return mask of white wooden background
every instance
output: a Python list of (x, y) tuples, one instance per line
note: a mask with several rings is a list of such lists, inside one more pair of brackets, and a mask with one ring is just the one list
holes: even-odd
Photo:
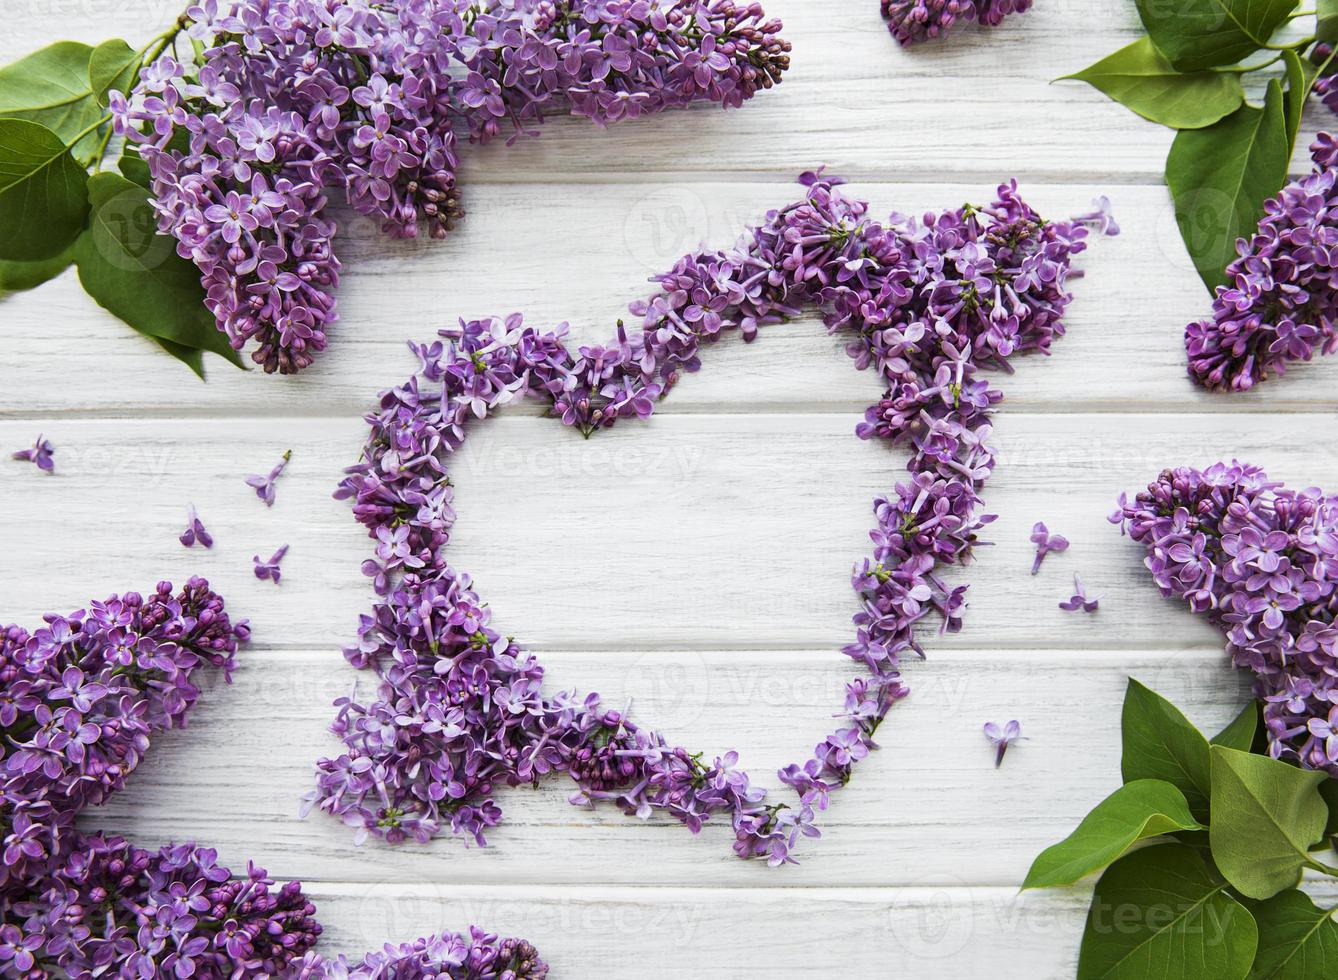
[[(1105, 521), (1120, 490), (1141, 487), (1164, 466), (1238, 455), (1289, 481), (1337, 487), (1338, 360), (1307, 366), (1247, 397), (1210, 397), (1185, 380), (1180, 331), (1208, 302), (1179, 241), (1160, 172), (1171, 136), (1075, 84), (1049, 84), (1135, 38), (1133, 4), (1053, 0), (991, 32), (962, 29), (947, 42), (902, 52), (884, 31), (875, 0), (765, 0), (796, 48), (785, 84), (736, 112), (678, 112), (601, 133), (580, 120), (553, 119), (539, 140), (464, 152), (467, 218), (447, 243), (385, 241), (359, 219), (343, 224), (342, 322), (318, 367), (290, 380), (213, 364), (205, 386), (93, 305), (69, 274), (33, 293), (0, 300), (0, 449), (19, 449), (42, 431), (57, 445), (55, 476), (0, 462), (0, 621), (30, 622), (106, 594), (203, 573), (256, 628), (233, 687), (211, 686), (188, 731), (159, 739), (127, 792), (83, 821), (150, 845), (191, 838), (214, 845), (234, 869), (252, 858), (280, 878), (299, 877), (318, 903), (332, 953), (470, 924), (532, 938), (562, 980), (604, 973), (640, 978), (832, 976), (1023, 980), (1071, 978), (1090, 886), (1018, 895), (1028, 862), (1118, 784), (1117, 714), (1127, 675), (1137, 675), (1212, 728), (1235, 714), (1247, 686), (1226, 668), (1218, 636), (1150, 586), (1138, 550)], [(426, 337), (457, 316), (522, 311), (542, 326), (569, 318), (579, 339), (601, 341), (648, 276), (700, 242), (731, 242), (746, 222), (797, 195), (794, 174), (825, 162), (885, 214), (981, 200), (1010, 175), (1047, 215), (1078, 213), (1099, 192), (1113, 198), (1124, 236), (1094, 243), (1056, 356), (1023, 362), (996, 423), (1003, 461), (989, 489), (995, 543), (969, 572), (972, 603), (961, 635), (928, 640), (929, 661), (909, 668), (915, 694), (888, 721), (881, 750), (836, 799), (801, 866), (780, 871), (733, 859), (723, 826), (693, 838), (682, 827), (569, 808), (565, 783), (501, 793), (506, 819), (484, 851), (443, 840), (426, 847), (352, 846), (347, 830), (325, 816), (295, 817), (316, 757), (335, 750), (329, 703), (357, 678), (338, 653), (368, 602), (364, 534), (330, 492), (365, 435), (360, 413), (414, 365), (403, 340)], [(757, 344), (718, 347), (645, 426), (627, 425), (589, 442), (526, 409), (477, 431), (456, 469), (461, 517), (453, 553), (494, 607), (498, 624), (539, 650), (553, 683), (634, 698), (638, 717), (701, 749), (736, 748), (769, 785), (775, 766), (806, 755), (839, 705), (852, 600), (848, 569), (864, 552), (872, 499), (902, 477), (902, 458), (852, 434), (878, 389), (810, 319), (768, 329)], [(172, 0), (15, 0), (0, 61), (60, 38), (148, 37), (177, 12)], [(980, 725), (1013, 717), (1030, 737), (996, 772)], [(1029, 528), (1041, 519), (1074, 543), (1031, 578)], [(241, 482), (295, 450), (271, 511)], [(184, 550), (176, 540), (192, 500), (218, 541), (213, 551)], [(1075, 570), (1104, 598), (1095, 617), (1060, 612)], [(291, 542), (281, 588), (253, 579), (250, 557)]]

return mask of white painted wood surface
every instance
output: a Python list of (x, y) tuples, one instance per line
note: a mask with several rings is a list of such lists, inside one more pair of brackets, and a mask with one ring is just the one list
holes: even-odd
[[(1180, 331), (1208, 302), (1178, 239), (1160, 172), (1170, 135), (1074, 84), (1048, 85), (1135, 37), (1133, 4), (1054, 0), (990, 33), (965, 29), (944, 43), (901, 52), (882, 28), (875, 0), (766, 0), (796, 46), (787, 82), (738, 112), (680, 112), (600, 133), (578, 120), (554, 119), (537, 141), (465, 151), (467, 219), (447, 243), (389, 243), (362, 221), (344, 223), (343, 319), (323, 360), (296, 380), (237, 372), (216, 361), (204, 386), (94, 307), (69, 274), (33, 293), (0, 300), (0, 449), (20, 448), (42, 430), (58, 447), (54, 477), (15, 463), (0, 464), (0, 620), (27, 622), (104, 594), (203, 573), (256, 628), (234, 686), (212, 685), (189, 731), (160, 738), (129, 790), (84, 821), (152, 844), (189, 837), (212, 844), (234, 868), (251, 857), (280, 877), (301, 877), (319, 904), (331, 952), (473, 923), (534, 939), (561, 980), (608, 972), (632, 978), (845, 976), (1061, 980), (1072, 976), (1089, 885), (1054, 894), (1016, 894), (1030, 859), (1118, 783), (1117, 718), (1126, 676), (1139, 676), (1211, 728), (1228, 720), (1246, 695), (1213, 631), (1155, 593), (1135, 548), (1105, 521), (1120, 490), (1136, 490), (1164, 466), (1240, 455), (1295, 483), (1337, 486), (1338, 361), (1312, 364), (1244, 398), (1210, 397), (1185, 381)], [(427, 847), (354, 846), (333, 820), (295, 818), (316, 757), (332, 750), (329, 703), (358, 678), (339, 656), (370, 596), (358, 568), (366, 538), (330, 491), (359, 448), (372, 395), (412, 370), (404, 344), (458, 317), (522, 310), (541, 325), (569, 319), (578, 338), (600, 340), (648, 276), (697, 243), (731, 241), (747, 221), (795, 196), (794, 174), (825, 162), (883, 210), (912, 211), (984, 197), (999, 180), (1018, 175), (1028, 198), (1053, 216), (1084, 210), (1094, 193), (1111, 195), (1125, 235), (1094, 244), (1056, 355), (1022, 362), (996, 424), (1003, 462), (989, 489), (995, 542), (966, 573), (972, 603), (961, 635), (926, 639), (930, 659), (909, 669), (915, 693), (884, 726), (883, 748), (836, 799), (802, 866), (777, 872), (730, 857), (727, 834), (569, 808), (563, 783), (501, 793), (505, 819), (484, 851), (441, 840)], [(501, 627), (539, 650), (553, 684), (633, 698), (640, 718), (701, 749), (736, 747), (760, 775), (804, 754), (829, 723), (850, 665), (836, 651), (850, 630), (849, 566), (864, 553), (872, 499), (902, 477), (900, 457), (853, 437), (854, 421), (878, 392), (811, 319), (769, 329), (756, 345), (722, 344), (644, 426), (629, 425), (587, 442), (524, 409), (477, 431), (456, 469), (461, 513), (454, 560), (474, 574)], [(58, 38), (141, 37), (176, 14), (169, 0), (25, 0), (0, 62)], [(980, 724), (1017, 717), (1030, 737), (996, 772)], [(1039, 518), (1074, 541), (1032, 579), (1028, 530)], [(290, 448), (295, 456), (268, 511), (242, 482)], [(219, 542), (212, 552), (182, 549), (175, 538), (193, 501)], [(1058, 611), (1076, 570), (1104, 600), (1092, 618)], [(291, 543), (280, 588), (253, 579), (250, 556)]]

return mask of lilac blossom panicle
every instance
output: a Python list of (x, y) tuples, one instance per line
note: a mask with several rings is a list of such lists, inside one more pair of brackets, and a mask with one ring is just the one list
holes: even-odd
[(335, 252), (336, 224), (327, 211), (327, 188), (396, 237), (444, 237), (462, 213), (457, 185), (457, 133), (481, 144), (501, 135), (534, 134), (549, 113), (567, 111), (601, 125), (705, 101), (733, 108), (782, 79), (790, 48), (757, 3), (707, 0), (204, 0), (188, 9), (180, 25), (201, 55), (182, 64), (174, 46), (142, 70), (132, 93), (110, 95), (115, 130), (130, 141), (149, 168), (160, 231), (177, 239), (177, 252), (198, 266), (210, 310), (236, 350), (247, 348), (267, 372), (297, 373), (325, 349), (335, 317), (340, 264)]
[(1031, 572), (1033, 576), (1038, 574), (1044, 559), (1048, 553), (1061, 553), (1069, 549), (1070, 543), (1064, 536), (1057, 534), (1050, 534), (1046, 524), (1038, 521), (1033, 527), (1030, 540), (1036, 547), (1036, 552)]
[(283, 455), (280, 460), (267, 475), (252, 474), (245, 478), (246, 484), (254, 489), (258, 498), (268, 507), (272, 507), (276, 498), (275, 484), (291, 460), (292, 450), (287, 450)]
[(996, 749), (995, 767), (999, 769), (1010, 745), (1019, 741), (1027, 741), (1027, 737), (1021, 735), (1020, 723), (1016, 720), (1011, 720), (1002, 726), (995, 722), (987, 722), (983, 727), (983, 732), (986, 738)]
[(1256, 234), (1238, 242), (1239, 257), (1226, 268), (1228, 283), (1217, 288), (1212, 317), (1192, 323), (1186, 328), (1185, 339), (1190, 377), (1206, 388), (1242, 392), (1273, 375), (1283, 375), (1289, 362), (1309, 361), (1315, 353), (1330, 354), (1338, 350), (1335, 322), (1338, 318), (1338, 141), (1323, 133), (1311, 147), (1314, 169), (1310, 174), (1291, 183), (1267, 203)]
[(1290, 490), (1249, 464), (1220, 462), (1203, 471), (1187, 467), (1164, 470), (1153, 484), (1130, 501), (1124, 494), (1112, 519), (1147, 550), (1145, 563), (1164, 596), (1186, 600), (1192, 611), (1203, 613), (1225, 634), (1232, 663), (1255, 673), (1255, 694), (1262, 699), (1271, 755), (1338, 776), (1338, 739), (1332, 738), (1338, 692), (1338, 498), (1316, 489)]
[(889, 30), (901, 45), (906, 46), (946, 35), (955, 23), (962, 21), (976, 21), (987, 26), (997, 26), (1008, 14), (1025, 12), (1031, 8), (1033, 0), (881, 0), (882, 15), (887, 20)]
[(472, 930), (470, 936), (443, 935), (370, 954), (360, 963), (325, 959), (312, 950), (322, 930), (298, 881), (278, 885), (252, 863), (241, 876), (218, 864), (216, 851), (191, 844), (169, 845), (153, 853), (121, 839), (74, 829), (75, 816), (86, 807), (99, 805), (124, 785), (159, 731), (183, 727), (200, 694), (198, 670), (216, 667), (229, 680), (238, 647), (250, 637), (246, 622), (233, 622), (204, 579), (193, 578), (179, 594), (163, 581), (147, 598), (131, 592), (65, 616), (49, 615), (34, 634), (16, 626), (0, 626), (0, 813), (0, 976), (34, 980), (57, 976), (228, 980), (239, 977), (388, 978), (448, 977), (469, 980), (543, 978), (547, 969), (529, 944)]
[(54, 471), (54, 446), (40, 434), (32, 447), (13, 452), (11, 458), (17, 461), (31, 462), (44, 472), (50, 473)]
[[(804, 199), (774, 212), (730, 249), (689, 253), (656, 280), (658, 291), (630, 307), (640, 329), (621, 325), (605, 345), (565, 346), (566, 324), (549, 333), (525, 324), (521, 316), (461, 322), (430, 345), (410, 345), (421, 362), (420, 374), (381, 394), (363, 456), (336, 491), (368, 530), (375, 554), (363, 564), (380, 598), (362, 620), (348, 659), (380, 680), (374, 699), (341, 698), (332, 730), (343, 742), (343, 754), (322, 760), (303, 812), (319, 806), (353, 828), (357, 842), (373, 835), (394, 843), (451, 834), (482, 844), (502, 817), (495, 792), (563, 772), (575, 782), (574, 805), (612, 804), (641, 818), (664, 813), (695, 832), (714, 818), (730, 821), (736, 854), (783, 865), (802, 838), (817, 836), (816, 815), (876, 745), (873, 737), (890, 708), (907, 693), (900, 671), (902, 657), (922, 654), (916, 634), (936, 618), (942, 630), (959, 630), (967, 587), (946, 582), (938, 568), (967, 563), (988, 516), (977, 494), (995, 466), (990, 415), (1003, 396), (979, 375), (1023, 352), (1046, 352), (1063, 331), (1072, 258), (1086, 248), (1087, 223), (1108, 224), (1104, 209), (1074, 221), (1045, 222), (1005, 183), (994, 203), (879, 223), (865, 203), (843, 196), (837, 179), (808, 173)], [(830, 331), (845, 338), (856, 367), (874, 369), (888, 389), (857, 429), (860, 438), (884, 440), (909, 452), (908, 478), (873, 504), (872, 556), (855, 567), (852, 581), (859, 600), (854, 639), (843, 651), (867, 672), (848, 683), (840, 724), (806, 760), (778, 772), (794, 799), (775, 803), (739, 769), (733, 751), (713, 758), (673, 745), (591, 694), (544, 693), (542, 666), (493, 624), (468, 575), (449, 566), (447, 551), (456, 514), (447, 464), (471, 424), (526, 396), (548, 403), (554, 417), (588, 435), (625, 419), (645, 419), (684, 371), (696, 371), (703, 348), (736, 330), (745, 340), (809, 307), (817, 307)]]

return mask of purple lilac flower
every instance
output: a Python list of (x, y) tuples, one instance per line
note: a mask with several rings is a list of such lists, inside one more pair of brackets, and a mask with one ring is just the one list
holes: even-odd
[[(337, 491), (368, 531), (376, 555), (364, 564), (379, 596), (345, 657), (380, 678), (374, 699), (340, 698), (332, 731), (343, 742), (341, 755), (321, 760), (303, 810), (326, 810), (353, 828), (356, 842), (373, 835), (394, 843), (451, 833), (481, 843), (502, 818), (495, 792), (564, 772), (575, 782), (574, 805), (612, 804), (639, 818), (666, 813), (695, 833), (714, 818), (730, 821), (737, 855), (788, 864), (801, 839), (817, 836), (816, 815), (874, 748), (878, 726), (907, 691), (899, 669), (903, 656), (921, 656), (918, 635), (935, 618), (944, 630), (960, 629), (966, 588), (943, 581), (938, 566), (965, 564), (989, 521), (978, 494), (994, 467), (990, 410), (1003, 396), (979, 375), (1026, 351), (1045, 351), (1062, 334), (1072, 259), (1086, 248), (1084, 223), (1044, 221), (1005, 183), (995, 203), (881, 223), (870, 219), (867, 204), (843, 196), (836, 179), (805, 173), (805, 198), (774, 212), (732, 249), (689, 253), (656, 280), (660, 290), (630, 307), (641, 328), (619, 327), (607, 345), (568, 350), (563, 326), (549, 333), (525, 324), (521, 316), (460, 322), (432, 344), (411, 344), (422, 370), (405, 384), (382, 393), (364, 453)], [(492, 612), (447, 558), (455, 513), (448, 464), (470, 425), (520, 397), (540, 398), (562, 422), (589, 434), (626, 419), (644, 419), (684, 371), (696, 371), (702, 350), (734, 329), (747, 339), (812, 305), (833, 334), (844, 336), (857, 368), (874, 368), (888, 390), (856, 432), (904, 446), (910, 458), (906, 480), (875, 501), (871, 556), (855, 567), (852, 580), (860, 602), (854, 641), (843, 650), (866, 671), (849, 682), (839, 725), (805, 760), (778, 772), (796, 799), (775, 803), (739, 769), (735, 752), (711, 758), (673, 745), (591, 694), (546, 693), (539, 661), (492, 625)]]
[(214, 542), (212, 537), (204, 526), (196, 511), (195, 507), (191, 504), (188, 514), (188, 523), (185, 530), (178, 536), (182, 545), (186, 547), (193, 547), (197, 542), (206, 549), (212, 548)]
[(733, 108), (781, 80), (790, 47), (758, 4), (727, 0), (574, 0), (560, 4), (530, 0), (392, 0), (375, 4), (357, 0), (212, 0), (188, 9), (182, 27), (203, 48), (197, 63), (180, 64), (170, 52), (144, 68), (130, 96), (112, 93), (111, 108), (117, 132), (126, 136), (149, 167), (161, 232), (177, 238), (179, 253), (198, 265), (210, 310), (236, 350), (248, 347), (267, 372), (297, 373), (325, 349), (336, 316), (335, 293), (341, 268), (335, 253), (336, 224), (327, 214), (326, 187), (342, 193), (354, 210), (378, 220), (390, 235), (444, 237), (461, 213), (457, 184), (457, 131), (476, 142), (537, 132), (547, 113), (569, 111), (600, 125), (705, 101)]
[(1009, 746), (1015, 742), (1029, 740), (1021, 734), (1020, 723), (1016, 720), (1011, 720), (1002, 727), (994, 722), (988, 722), (983, 727), (983, 732), (988, 741), (996, 748), (996, 768), (1000, 767)]
[(1332, 733), (1338, 701), (1338, 549), (1338, 498), (1316, 489), (1290, 490), (1254, 466), (1218, 463), (1204, 471), (1184, 467), (1165, 471), (1132, 501), (1122, 494), (1119, 510), (1110, 518), (1147, 549), (1146, 565), (1164, 596), (1186, 599), (1192, 611), (1203, 613), (1227, 636), (1227, 650), (1236, 666), (1254, 671), (1256, 695), (1263, 700), (1271, 755), (1338, 776)]
[(146, 597), (136, 593), (116, 596), (65, 616), (47, 615), (43, 627), (31, 634), (17, 626), (0, 626), (0, 725), (5, 737), (0, 752), (0, 829), (4, 854), (0, 863), (0, 897), (32, 879), (46, 874), (67, 850), (75, 813), (86, 806), (97, 805), (123, 786), (157, 731), (180, 727), (201, 693), (193, 675), (203, 665), (213, 666), (230, 675), (237, 646), (250, 635), (246, 622), (231, 622), (221, 599), (196, 577), (177, 595), (165, 581)]
[(253, 556), (254, 572), (257, 579), (274, 581), (275, 586), (279, 584), (281, 575), (280, 570), (280, 565), (290, 546), (284, 544), (266, 561), (262, 561), (258, 555)]
[(1265, 205), (1265, 214), (1251, 240), (1238, 242), (1239, 257), (1227, 268), (1228, 285), (1217, 287), (1212, 318), (1189, 324), (1185, 336), (1190, 376), (1207, 388), (1243, 392), (1274, 374), (1283, 375), (1289, 362), (1309, 361), (1315, 353), (1330, 354), (1338, 349), (1338, 184), (1338, 143), (1323, 133), (1312, 147), (1313, 173), (1289, 184)]
[(1083, 582), (1079, 574), (1075, 573), (1074, 578), (1074, 593), (1069, 599), (1058, 604), (1059, 608), (1066, 611), (1082, 611), (1089, 614), (1096, 612), (1099, 607), (1099, 598), (1092, 598), (1088, 596)]
[(32, 462), (41, 470), (49, 473), (54, 471), (54, 464), (53, 460), (54, 446), (40, 434), (31, 448), (13, 452), (11, 458), (15, 460)]
[(1052, 552), (1061, 553), (1067, 550), (1070, 544), (1066, 538), (1058, 534), (1050, 534), (1046, 525), (1042, 522), (1038, 522), (1034, 525), (1030, 540), (1036, 545), (1036, 553), (1031, 572), (1032, 576), (1038, 574), (1043, 561), (1046, 555)]
[(266, 476), (258, 475), (248, 475), (245, 480), (246, 484), (254, 489), (258, 498), (264, 502), (267, 507), (272, 507), (275, 501), (275, 483), (290, 461), (292, 454), (292, 450), (286, 450), (280, 461)]
[(997, 26), (1007, 14), (1025, 12), (1031, 8), (1033, 0), (882, 0), (881, 9), (890, 31), (900, 44), (905, 46), (946, 35), (957, 21), (975, 21), (988, 26)]

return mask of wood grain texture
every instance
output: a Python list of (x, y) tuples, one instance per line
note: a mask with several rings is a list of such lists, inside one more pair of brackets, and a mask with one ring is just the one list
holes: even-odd
[[(1142, 487), (1164, 466), (1240, 456), (1295, 484), (1338, 486), (1336, 362), (1309, 364), (1245, 397), (1209, 396), (1185, 380), (1182, 330), (1209, 302), (1181, 243), (1160, 174), (1171, 136), (1076, 83), (1047, 84), (1130, 42), (1138, 33), (1133, 4), (1051, 0), (991, 31), (961, 29), (948, 42), (900, 51), (883, 30), (876, 0), (764, 0), (796, 46), (785, 84), (735, 113), (696, 108), (601, 131), (578, 119), (553, 118), (540, 139), (463, 151), (466, 219), (446, 242), (391, 242), (359, 217), (341, 213), (342, 317), (327, 355), (299, 379), (272, 378), (213, 363), (205, 386), (95, 307), (69, 274), (31, 294), (0, 298), (0, 450), (20, 448), (42, 431), (57, 445), (55, 476), (0, 459), (0, 621), (26, 622), (105, 594), (204, 573), (256, 630), (232, 686), (211, 682), (190, 729), (161, 737), (126, 792), (81, 821), (150, 845), (194, 837), (235, 868), (253, 858), (281, 878), (303, 878), (320, 907), (328, 952), (348, 952), (473, 923), (536, 941), (560, 980), (606, 973), (637, 979), (808, 977), (1064, 980), (1072, 976), (1091, 883), (1046, 894), (1016, 893), (1029, 862), (1117, 784), (1119, 704), (1129, 674), (1173, 699), (1208, 730), (1227, 722), (1248, 693), (1247, 679), (1227, 669), (1219, 635), (1151, 587), (1138, 549), (1106, 521), (1120, 492)], [(914, 692), (879, 734), (882, 748), (838, 796), (800, 866), (779, 872), (731, 858), (724, 827), (693, 837), (677, 825), (571, 808), (562, 779), (498, 794), (506, 816), (485, 850), (443, 840), (424, 847), (352, 846), (346, 829), (322, 814), (296, 819), (316, 759), (339, 748), (327, 731), (333, 698), (371, 684), (338, 654), (368, 603), (365, 533), (330, 493), (366, 435), (360, 415), (414, 366), (405, 345), (457, 319), (519, 310), (546, 327), (568, 319), (577, 342), (602, 341), (651, 276), (700, 243), (724, 245), (767, 210), (797, 197), (796, 174), (825, 163), (883, 216), (982, 200), (1012, 175), (1043, 214), (1059, 218), (1109, 194), (1124, 232), (1082, 255), (1067, 338), (997, 382), (1007, 397), (995, 425), (1002, 462), (987, 491), (993, 544), (953, 578), (972, 584), (964, 632), (923, 638), (930, 658), (906, 669)], [(871, 501), (904, 475), (901, 454), (854, 438), (853, 427), (880, 389), (809, 316), (712, 349), (646, 425), (626, 425), (586, 443), (528, 405), (475, 431), (454, 470), (460, 513), (452, 559), (473, 574), (500, 627), (539, 651), (551, 689), (596, 689), (684, 744), (713, 753), (734, 747), (766, 786), (828, 727), (853, 666), (837, 652), (851, 630), (850, 566), (866, 553)], [(0, 63), (56, 39), (146, 38), (178, 13), (174, 0), (15, 0)], [(1030, 735), (996, 772), (980, 724), (1012, 718)], [(1031, 578), (1028, 532), (1039, 519), (1074, 542)], [(295, 450), (271, 510), (241, 482)], [(218, 540), (213, 551), (184, 550), (176, 540), (192, 501)], [(1094, 617), (1058, 611), (1077, 571), (1103, 599)], [(280, 588), (254, 579), (250, 557), (291, 543)]]

